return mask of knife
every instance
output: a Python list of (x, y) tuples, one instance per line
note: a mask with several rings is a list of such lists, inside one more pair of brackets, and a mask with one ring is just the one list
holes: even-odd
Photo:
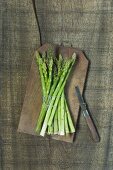
[(90, 130), (92, 137), (95, 142), (99, 142), (100, 140), (100, 138), (98, 132), (92, 119), (87, 109), (86, 103), (85, 103), (83, 98), (81, 94), (78, 86), (75, 87), (76, 94), (78, 98), (79, 103), (83, 114), (86, 120), (88, 126)]

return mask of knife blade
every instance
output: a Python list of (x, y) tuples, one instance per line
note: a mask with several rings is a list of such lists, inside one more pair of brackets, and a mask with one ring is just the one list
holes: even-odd
[(76, 95), (78, 98), (79, 103), (83, 114), (86, 120), (88, 126), (90, 130), (92, 137), (95, 142), (99, 142), (100, 140), (100, 138), (96, 127), (87, 109), (86, 103), (85, 103), (83, 98), (80, 92), (80, 90), (78, 86), (75, 87)]

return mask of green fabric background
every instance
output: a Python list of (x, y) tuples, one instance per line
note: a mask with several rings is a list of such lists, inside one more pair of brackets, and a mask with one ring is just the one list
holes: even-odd
[(18, 134), (17, 129), (24, 97), (28, 77), (33, 54), (34, 50), (40, 45), (39, 31), (32, 5), (32, 0), (0, 0), (0, 44), (1, 48), (0, 53), (0, 170), (64, 170), (62, 169), (71, 170), (113, 170), (113, 101), (112, 103), (113, 96), (113, 0), (104, 1), (106, 0), (93, 1), (85, 0), (61, 0), (36, 0), (36, 6), (40, 29), (42, 43), (47, 42), (61, 44), (62, 42), (66, 45), (73, 45), (73, 47), (78, 47), (85, 51), (87, 57), (90, 61), (89, 71), (85, 91), (85, 97), (89, 107), (100, 133), (101, 139), (100, 143), (96, 144), (92, 141), (85, 121), (82, 115), (80, 116), (75, 143), (71, 144), (53, 140), (45, 139), (41, 137), (36, 137), (24, 134)]

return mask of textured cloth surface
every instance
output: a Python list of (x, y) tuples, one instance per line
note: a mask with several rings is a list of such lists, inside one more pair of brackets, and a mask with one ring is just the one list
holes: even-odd
[(73, 45), (73, 47), (78, 47), (85, 51), (87, 57), (90, 61), (89, 71), (85, 91), (85, 97), (89, 107), (100, 133), (101, 139), (100, 143), (96, 144), (92, 141), (85, 121), (82, 115), (80, 117), (75, 143), (70, 144), (53, 140), (45, 139), (40, 137), (36, 137), (24, 134), (18, 134), (17, 130), (20, 114), (25, 93), (25, 89), (32, 58), (33, 51), (39, 46), (39, 33), (32, 5), (32, 1), (28, 0), (24, 1), (20, 0), (4, 0), (0, 0), (0, 44), (1, 42), (0, 59), (0, 120), (0, 170), (60, 170), (64, 169), (71, 170), (112, 170), (113, 164), (113, 101), (112, 103), (113, 95), (113, 30), (112, 32), (113, 24), (113, 2), (110, 0), (107, 1), (103, 0), (96, 1), (82, 0), (79, 1), (75, 0), (53, 0), (55, 1), (47, 0), (36, 0), (37, 15), (39, 19), (42, 43), (47, 42), (61, 44), (62, 42), (66, 45)]

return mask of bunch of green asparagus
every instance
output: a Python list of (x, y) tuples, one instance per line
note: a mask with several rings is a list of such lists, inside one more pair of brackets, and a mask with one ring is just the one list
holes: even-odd
[(41, 82), (42, 86), (43, 100), (42, 106), (37, 122), (36, 128), (36, 132), (43, 136), (47, 133), (52, 135), (53, 134), (64, 135), (75, 132), (75, 128), (68, 107), (64, 92), (64, 88), (68, 77), (73, 65), (75, 62), (76, 58), (76, 54), (74, 52), (72, 56), (67, 59), (62, 57), (61, 53), (57, 56), (56, 57), (52, 49), (50, 49), (42, 54), (38, 52), (36, 52), (36, 62), (38, 66), (40, 74)]

